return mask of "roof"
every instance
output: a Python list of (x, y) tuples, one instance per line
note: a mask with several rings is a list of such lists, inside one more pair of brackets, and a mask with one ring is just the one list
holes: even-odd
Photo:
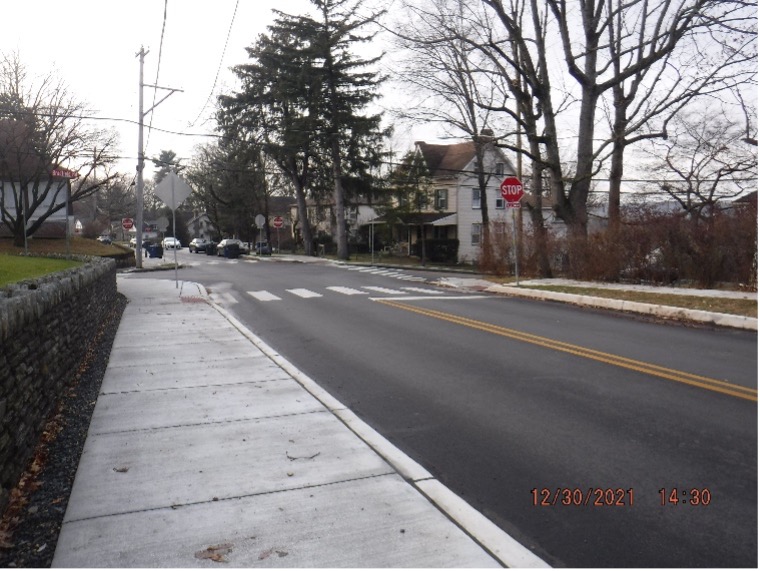
[(475, 146), (474, 142), (470, 141), (449, 145), (430, 144), (419, 140), (416, 145), (420, 151), (432, 176), (446, 176), (459, 173), (470, 163), (475, 156)]

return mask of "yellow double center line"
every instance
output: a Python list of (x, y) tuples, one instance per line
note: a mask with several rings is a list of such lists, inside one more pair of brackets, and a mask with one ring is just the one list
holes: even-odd
[(713, 391), (751, 401), (757, 402), (757, 390), (723, 381), (663, 367), (648, 363), (536, 335), (438, 311), (417, 307), (389, 299), (375, 298), (375, 301), (397, 308), (494, 334), (601, 362), (646, 374), (697, 387)]

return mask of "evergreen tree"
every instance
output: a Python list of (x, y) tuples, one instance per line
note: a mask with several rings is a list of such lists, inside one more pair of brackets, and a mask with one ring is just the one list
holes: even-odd
[(370, 41), (375, 35), (359, 35), (359, 31), (377, 20), (382, 13), (378, 12), (365, 17), (358, 14), (363, 4), (362, 0), (311, 0), (318, 10), (320, 19), (316, 25), (316, 37), (310, 42), (317, 62), (322, 62), (322, 95), (325, 136), (324, 147), (328, 149), (333, 180), (338, 252), (338, 259), (348, 259), (348, 245), (345, 215), (346, 192), (354, 185), (361, 189), (363, 185), (355, 183), (371, 179), (370, 169), (380, 161), (380, 141), (385, 134), (381, 129), (381, 116), (362, 114), (378, 95), (377, 89), (381, 79), (376, 72), (365, 71), (380, 59), (366, 60), (357, 58), (351, 51), (356, 44)]
[(361, 114), (377, 96), (376, 89), (380, 80), (376, 73), (363, 71), (378, 60), (359, 60), (349, 51), (356, 43), (369, 41), (373, 36), (359, 36), (356, 31), (376, 20), (380, 13), (365, 18), (357, 16), (363, 0), (312, 0), (319, 14), (317, 19), (305, 15), (295, 16), (276, 11), (277, 19), (248, 51), (251, 62), (233, 68), (243, 84), (240, 92), (220, 98), (219, 122), (222, 131), (238, 138), (242, 132), (255, 139), (293, 184), (298, 205), (300, 229), (307, 254), (313, 254), (312, 233), (307, 214), (306, 198), (325, 199), (331, 189), (334, 198), (339, 258), (348, 258), (348, 244), (344, 209), (347, 194), (367, 194), (372, 188), (370, 170), (380, 162), (381, 142), (380, 115)]

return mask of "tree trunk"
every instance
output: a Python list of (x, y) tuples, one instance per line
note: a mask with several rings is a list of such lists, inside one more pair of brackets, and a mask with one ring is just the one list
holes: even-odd
[[(543, 213), (543, 198), (542, 194), (543, 176), (543, 168), (534, 160), (531, 171), (531, 187), (533, 190), (529, 208), (531, 217), (531, 221), (534, 233), (534, 238), (540, 278), (553, 278), (548, 247), (548, 233), (544, 224)], [(537, 142), (531, 140), (531, 147), (533, 156), (540, 156), (540, 149)]]
[(349, 260), (347, 233), (345, 215), (345, 202), (344, 193), (342, 185), (340, 148), (337, 139), (337, 135), (333, 135), (332, 148), (332, 160), (333, 164), (332, 168), (334, 180), (334, 193), (335, 207), (336, 229), (337, 253), (337, 258), (341, 260)]
[(295, 189), (298, 213), (301, 223), (301, 232), (304, 245), (305, 255), (310, 256), (314, 256), (313, 239), (308, 216), (308, 212), (305, 191), (299, 177), (292, 175), (291, 178)]

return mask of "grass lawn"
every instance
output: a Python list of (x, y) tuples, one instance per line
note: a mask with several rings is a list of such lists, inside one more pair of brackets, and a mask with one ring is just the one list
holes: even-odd
[[(38, 277), (81, 265), (79, 261), (40, 257), (46, 254), (67, 255), (67, 242), (63, 239), (31, 239), (28, 243), (30, 253), (35, 255), (31, 257), (18, 255), (24, 253), (24, 248), (14, 246), (12, 239), (0, 239), (0, 287), (19, 281)], [(122, 253), (127, 250), (120, 246), (103, 244), (98, 241), (76, 237), (71, 239), (69, 246), (71, 255), (106, 256)]]
[[(70, 242), (70, 251), (72, 255), (103, 256), (113, 255), (132, 250), (116, 245), (109, 245), (103, 244), (93, 239), (88, 239), (77, 237), (73, 237)], [(30, 253), (40, 255), (52, 253), (57, 254), (67, 254), (65, 239), (44, 239), (36, 238), (29, 240), (28, 244)], [(0, 254), (18, 254), (24, 252), (24, 248), (14, 246), (12, 240), (4, 238), (0, 240)]]
[(82, 262), (71, 260), (37, 257), (18, 256), (5, 254), (0, 254), (0, 287), (23, 280), (39, 277), (74, 267), (82, 265)]

